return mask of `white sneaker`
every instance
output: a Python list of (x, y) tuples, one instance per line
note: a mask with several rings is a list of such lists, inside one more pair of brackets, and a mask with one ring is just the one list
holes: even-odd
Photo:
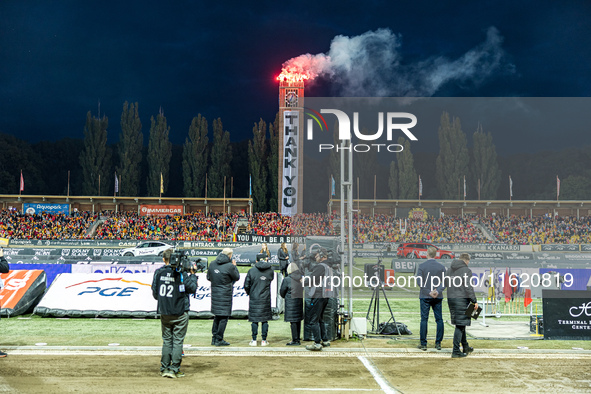
[(264, 340), (261, 342), (261, 346), (268, 346), (269, 342), (268, 344), (268, 341)]
[(251, 346), (255, 346), (255, 347), (257, 346), (257, 342), (256, 340), (252, 340), (249, 344)]

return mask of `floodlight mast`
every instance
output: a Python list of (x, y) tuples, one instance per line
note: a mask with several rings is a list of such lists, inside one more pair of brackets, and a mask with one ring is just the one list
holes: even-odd
[[(353, 153), (351, 147), (351, 140), (341, 140), (340, 155), (340, 184), (341, 188), (340, 205), (340, 220), (341, 230), (340, 234), (341, 246), (341, 251), (347, 254), (341, 260), (341, 273), (344, 273), (345, 261), (348, 263), (348, 274), (349, 278), (348, 291), (348, 315), (350, 320), (353, 316), (353, 226), (353, 197), (352, 193), (353, 179)], [(341, 304), (344, 308), (344, 299), (345, 281), (342, 277), (341, 286)], [(347, 234), (343, 231), (345, 228), (345, 217), (347, 221)], [(347, 150), (348, 156), (344, 155)], [(344, 176), (347, 172), (347, 177)], [(347, 243), (347, 248), (344, 247)]]

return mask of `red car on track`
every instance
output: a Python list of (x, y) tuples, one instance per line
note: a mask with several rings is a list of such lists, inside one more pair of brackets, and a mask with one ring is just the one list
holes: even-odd
[(455, 257), (455, 254), (453, 252), (441, 249), (436, 246), (429, 243), (403, 243), (399, 245), (397, 252), (397, 256), (401, 258), (406, 258), (413, 259), (417, 258), (422, 259), (427, 259), (427, 248), (431, 246), (438, 250), (434, 259), (450, 259)]

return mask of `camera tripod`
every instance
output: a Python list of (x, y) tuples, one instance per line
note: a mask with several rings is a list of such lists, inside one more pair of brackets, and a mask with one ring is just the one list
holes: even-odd
[[(388, 323), (393, 323), (397, 335), (401, 335), (390, 305), (384, 289), (384, 284), (383, 282), (374, 287), (366, 318), (371, 324), (371, 328), (370, 332), (376, 334), (381, 334)], [(383, 298), (386, 302), (387, 307), (390, 314), (390, 318), (386, 322), (380, 323), (380, 293), (382, 294)], [(370, 319), (370, 313), (372, 310), (373, 306), (373, 314)]]

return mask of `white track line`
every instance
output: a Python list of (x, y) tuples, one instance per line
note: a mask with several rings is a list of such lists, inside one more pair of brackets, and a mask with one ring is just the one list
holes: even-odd
[(347, 388), (295, 388), (292, 390), (297, 391), (337, 391), (341, 392), (346, 391), (356, 391), (354, 392), (363, 391), (381, 391), (377, 389), (367, 389)]
[(391, 394), (400, 393), (395, 389), (394, 389), (388, 381), (383, 376), (380, 371), (377, 370), (373, 365), (366, 357), (362, 356), (358, 356), (358, 358), (363, 364), (366, 368), (369, 371), (384, 393)]

